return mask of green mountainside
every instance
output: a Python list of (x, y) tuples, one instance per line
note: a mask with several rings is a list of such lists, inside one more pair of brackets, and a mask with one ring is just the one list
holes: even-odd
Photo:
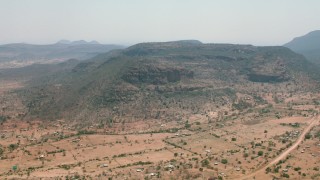
[(181, 120), (182, 115), (198, 113), (236, 103), (237, 93), (242, 93), (254, 98), (257, 103), (261, 103), (260, 93), (286, 92), (290, 93), (298, 91), (313, 91), (317, 88), (319, 77), (318, 69), (301, 56), (284, 47), (257, 47), (249, 45), (214, 44), (203, 44), (197, 41), (175, 41), (177, 42), (154, 43), (144, 43), (135, 45), (122, 50), (112, 51), (82, 62), (63, 71), (33, 79), (28, 86), (18, 91), (30, 113), (25, 117), (38, 117), (46, 120), (61, 118), (83, 122), (106, 121), (110, 122), (119, 121), (133, 121), (137, 119), (152, 119)]

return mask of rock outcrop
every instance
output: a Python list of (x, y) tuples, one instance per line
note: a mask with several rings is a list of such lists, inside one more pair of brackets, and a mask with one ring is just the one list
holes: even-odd
[(181, 81), (181, 79), (185, 78), (192, 79), (194, 76), (194, 72), (180, 67), (168, 67), (153, 65), (147, 64), (149, 65), (145, 65), (142, 67), (134, 67), (129, 70), (126, 74), (122, 76), (122, 79), (126, 81), (127, 82), (134, 84), (144, 83), (157, 85), (161, 84), (172, 83)]

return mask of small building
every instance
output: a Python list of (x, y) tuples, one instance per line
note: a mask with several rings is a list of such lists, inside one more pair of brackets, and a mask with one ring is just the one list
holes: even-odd
[(176, 168), (175, 167), (174, 165), (170, 164), (166, 166), (165, 167), (165, 168), (172, 169)]
[(101, 164), (100, 166), (101, 168), (108, 167), (108, 164)]

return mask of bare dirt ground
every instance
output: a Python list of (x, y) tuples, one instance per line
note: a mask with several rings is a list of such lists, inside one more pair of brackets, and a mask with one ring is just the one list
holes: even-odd
[[(319, 126), (319, 116), (315, 116), (317, 117), (313, 117), (311, 122), (310, 123), (303, 131), (300, 135), (299, 137), (294, 144), (287, 149), (277, 157), (271, 161), (271, 162), (266, 165), (262, 167), (256, 171), (243, 177), (241, 177), (241, 179), (259, 179), (259, 174), (265, 172), (265, 169), (274, 165), (280, 161), (280, 160), (284, 159), (294, 150), (300, 145), (305, 138), (306, 134), (315, 126)], [(258, 178), (257, 178), (255, 177), (256, 175)]]
[[(122, 135), (92, 134), (78, 134), (76, 129), (68, 129), (68, 125), (56, 126), (39, 122), (41, 121), (29, 122), (11, 121), (3, 124), (1, 131), (4, 136), (0, 142), (5, 152), (0, 164), (0, 174), (4, 177), (12, 178), (16, 177), (36, 179), (41, 178), (46, 179), (79, 175), (94, 178), (101, 176), (111, 177), (115, 179), (130, 178), (142, 179), (148, 176), (153, 177), (152, 173), (159, 173), (162, 179), (169, 179), (176, 176), (182, 179), (189, 178), (204, 179), (214, 176), (220, 176), (226, 179), (237, 179), (248, 173), (247, 178), (263, 174), (258, 177), (271, 177), (264, 174), (265, 168), (276, 163), (297, 147), (307, 132), (315, 122), (307, 126), (302, 126), (299, 130), (305, 129), (299, 136), (295, 143), (286, 150), (286, 144), (273, 140), (276, 145), (269, 152), (264, 149), (265, 143), (252, 149), (251, 142), (268, 142), (292, 128), (278, 124), (285, 122), (291, 122), (286, 118), (278, 120), (273, 120), (252, 126), (239, 125), (242, 129), (234, 134), (233, 126), (216, 129), (211, 129), (206, 132), (178, 131), (177, 133), (159, 133), (153, 134), (149, 133)], [(291, 118), (292, 122), (298, 122), (307, 124), (311, 122), (309, 118)], [(267, 163), (265, 157), (256, 156), (251, 152), (260, 150), (268, 154)], [(18, 144), (17, 149), (9, 150), (10, 144)], [(12, 169), (15, 164), (19, 169), (16, 173)], [(252, 135), (244, 136), (246, 131), (251, 131)], [(277, 154), (281, 148), (285, 149), (278, 157)], [(221, 159), (227, 159), (229, 163), (223, 164)], [(175, 166), (171, 171), (166, 166)], [(267, 133), (263, 133), (265, 129), (270, 129)], [(207, 159), (209, 165), (203, 165)], [(244, 158), (246, 152), (250, 155)], [(233, 137), (238, 139), (232, 142)], [(199, 124), (204, 128), (205, 124)]]
[(4, 94), (2, 93), (15, 89), (22, 87), (23, 87), (22, 83), (20, 82), (14, 81), (10, 81), (0, 80), (0, 94)]
[(40, 59), (36, 60), (22, 61), (17, 60), (5, 62), (0, 62), (0, 69), (17, 68), (23, 67), (34, 64), (48, 64), (59, 63), (65, 61), (65, 59), (49, 59), (51, 60), (45, 59)]

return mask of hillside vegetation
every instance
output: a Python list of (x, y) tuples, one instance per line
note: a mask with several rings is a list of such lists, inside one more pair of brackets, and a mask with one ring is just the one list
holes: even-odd
[(281, 92), (313, 91), (317, 89), (319, 74), (318, 69), (301, 56), (284, 47), (257, 47), (249, 45), (214, 44), (203, 44), (197, 41), (177, 41), (162, 43), (144, 43), (135, 45), (126, 49), (99, 55), (91, 59), (82, 62), (68, 70), (33, 79), (30, 85), (19, 91), (21, 97), (29, 112), (26, 117), (38, 117), (42, 119), (49, 119), (64, 118), (78, 122), (88, 123), (92, 121), (113, 123), (119, 121), (126, 122), (138, 119), (166, 119), (167, 121), (180, 120), (189, 114), (200, 113), (217, 109), (223, 106), (234, 106), (234, 108), (248, 108), (251, 104), (237, 101), (237, 93), (242, 93), (254, 98), (254, 105), (261, 103), (260, 92), (268, 92), (272, 93)]

